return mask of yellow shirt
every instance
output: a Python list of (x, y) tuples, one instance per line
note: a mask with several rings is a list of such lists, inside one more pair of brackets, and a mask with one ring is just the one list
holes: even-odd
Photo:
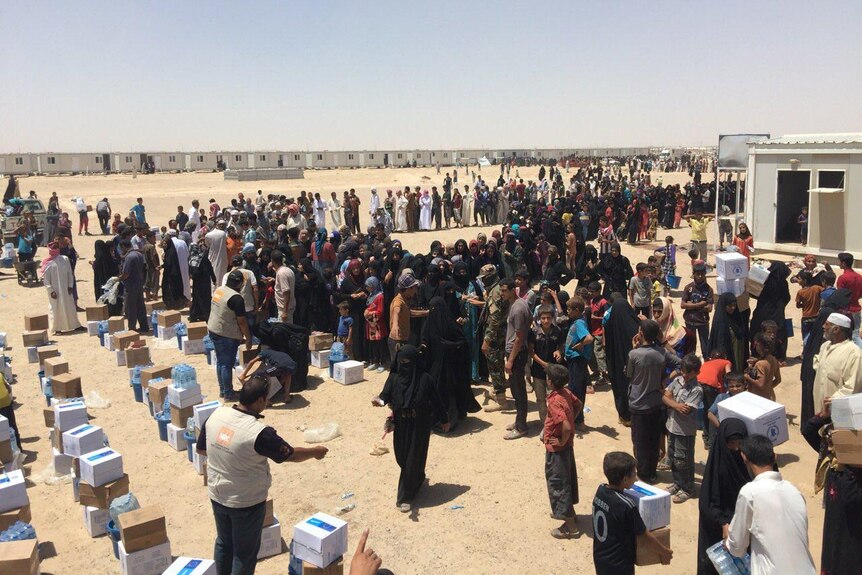
[(707, 241), (706, 228), (708, 223), (708, 219), (699, 219), (693, 218), (689, 220), (689, 224), (691, 231), (691, 241)]

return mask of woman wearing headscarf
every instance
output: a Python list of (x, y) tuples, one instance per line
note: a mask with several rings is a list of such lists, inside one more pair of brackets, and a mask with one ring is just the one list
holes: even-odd
[(653, 319), (658, 322), (661, 332), (661, 340), (659, 343), (682, 358), (686, 352), (686, 332), (684, 327), (680, 325), (675, 315), (672, 302), (669, 297), (658, 297), (653, 303), (652, 309), (653, 313)]
[(755, 335), (760, 333), (762, 321), (773, 320), (778, 327), (775, 345), (775, 357), (781, 361), (786, 359), (787, 332), (786, 328), (785, 307), (791, 300), (787, 278), (790, 274), (790, 270), (784, 262), (774, 261), (769, 268), (769, 276), (765, 282), (760, 294), (757, 298), (758, 302), (751, 319), (750, 332)]
[(384, 320), (384, 295), (381, 282), (376, 276), (370, 276), (365, 281), (365, 289), (367, 293), (364, 315), (365, 321), (365, 333), (368, 344), (369, 371), (375, 370), (379, 373), (385, 372), (385, 364), (389, 361), (387, 344), (388, 326)]
[(579, 259), (577, 269), (575, 270), (578, 281), (577, 288), (587, 288), (594, 281), (600, 281), (598, 254), (596, 248), (591, 244), (586, 244), (583, 251), (583, 256)]
[(569, 283), (574, 277), (574, 272), (567, 267), (564, 262), (555, 246), (550, 246), (548, 251), (547, 264), (543, 278), (552, 290), (556, 291), (560, 291), (561, 287)]
[(640, 322), (637, 315), (621, 292), (614, 292), (611, 297), (613, 301), (604, 324), (604, 338), (607, 369), (620, 422), (627, 425), (630, 420), (628, 401), (629, 379), (626, 375), (626, 366), (628, 355), (632, 348), (632, 340), (638, 332)]
[(830, 295), (822, 305), (818, 316), (811, 329), (803, 347), (800, 377), (801, 381), (801, 421), (806, 422), (815, 415), (813, 392), (816, 372), (814, 368), (814, 358), (819, 352), (824, 341), (823, 334), (823, 325), (831, 313), (847, 313), (852, 296), (851, 291), (845, 288), (840, 288)]
[(184, 289), (178, 256), (174, 244), (168, 235), (162, 240), (163, 256), (163, 264), (161, 283), (162, 299), (167, 309), (182, 309), (187, 303), (184, 293)]
[(411, 345), (402, 345), (394, 358), (390, 374), (379, 397), (371, 402), (376, 406), (389, 405), (391, 412), (385, 429), (393, 431), (393, 444), (396, 461), (401, 469), (396, 502), (399, 510), (406, 513), (410, 511), (414, 500), (426, 478), (425, 469), (432, 425), (439, 422), (446, 432), (449, 428), (445, 405), (437, 392), (433, 379), (420, 368), (420, 354), (418, 349)]
[(742, 487), (750, 481), (750, 476), (742, 459), (739, 448), (743, 439), (748, 435), (744, 422), (735, 418), (725, 418), (720, 424), (715, 441), (709, 453), (703, 476), (699, 498), (699, 514), (697, 575), (718, 575), (706, 552), (709, 547), (726, 538), (726, 532), (734, 515), (737, 498)]
[(726, 358), (731, 362), (735, 371), (742, 371), (747, 368), (748, 350), (748, 323), (747, 312), (743, 313), (739, 310), (736, 296), (732, 293), (725, 293), (720, 296), (715, 308), (708, 344), (708, 349), (704, 352), (707, 359), (713, 351), (721, 351)]
[[(295, 297), (298, 304), (294, 312), (293, 323), (300, 326), (311, 329), (318, 326), (314, 325), (321, 313), (322, 302), (321, 297), (324, 290), (322, 277), (310, 259), (306, 257), (299, 261), (295, 275)], [(328, 323), (320, 327), (329, 328)]]
[(421, 334), (421, 343), (423, 351), (428, 359), (428, 372), (434, 382), (448, 412), (448, 420), (453, 427), (459, 420), (466, 418), (467, 414), (480, 411), (481, 407), (475, 399), (472, 391), (468, 367), (468, 348), (462, 325), (459, 321), (461, 316), (454, 316), (444, 298), (438, 296), (431, 300), (429, 314), (424, 323)]
[(353, 335), (352, 350), (349, 351), (351, 359), (364, 362), (366, 358), (366, 344), (364, 312), (366, 308), (367, 295), (365, 291), (365, 279), (360, 259), (351, 259), (347, 264), (344, 276), (337, 290), (333, 292), (332, 297), (336, 305), (343, 301), (349, 302), (350, 310), (349, 316), (353, 319)]
[(801, 425), (801, 433), (812, 448), (819, 452), (815, 475), (814, 487), (815, 494), (823, 490), (823, 501), (824, 517), (820, 573), (831, 575), (854, 575), (860, 572), (862, 561), (862, 468), (841, 463), (836, 459), (832, 438), (832, 424), (830, 416), (823, 412), (807, 420)]
[[(444, 295), (442, 289), (443, 282), (440, 270), (438, 266), (428, 266), (423, 282), (419, 289), (418, 296), (418, 304), (420, 308), (429, 308), (431, 300), (435, 297)], [(413, 272), (417, 272), (416, 267)]]
[(505, 268), (497, 248), (497, 244), (495, 240), (491, 238), (486, 245), (483, 253), (479, 260), (481, 263), (479, 269), (483, 266), (489, 264), (493, 265), (497, 268), (498, 278), (505, 278)]
[(620, 244), (613, 241), (610, 245), (610, 252), (600, 261), (599, 268), (599, 273), (604, 281), (604, 290), (603, 294), (606, 298), (611, 294), (615, 292), (626, 293), (629, 281), (634, 274), (629, 259), (621, 254)]
[(316, 233), (314, 241), (311, 244), (311, 259), (316, 270), (321, 274), (326, 266), (334, 267), (336, 260), (336, 256), (335, 249), (329, 241), (326, 228), (319, 228)]
[(208, 321), (211, 309), (212, 287), (217, 281), (212, 264), (208, 256), (205, 236), (201, 235), (197, 242), (190, 245), (188, 263), (189, 274), (192, 282), (191, 296), (191, 303), (189, 313), (189, 322)]
[(503, 245), (502, 256), (506, 277), (514, 279), (515, 273), (524, 269), (524, 251), (518, 242), (514, 233), (510, 232), (506, 234), (505, 241)]
[(469, 275), (471, 280), (475, 280), (477, 278), (483, 264), (483, 258), (480, 250), (478, 240), (471, 240), (468, 245), (469, 260), (468, 267)]
[[(119, 266), (112, 254), (111, 244), (101, 240), (96, 240), (94, 246), (94, 258), (91, 262), (93, 269), (93, 282), (96, 300), (104, 293), (103, 287), (111, 277), (119, 277)], [(116, 316), (123, 315), (123, 308), (122, 297), (118, 297), (114, 304), (107, 303), (109, 314), (111, 316)]]

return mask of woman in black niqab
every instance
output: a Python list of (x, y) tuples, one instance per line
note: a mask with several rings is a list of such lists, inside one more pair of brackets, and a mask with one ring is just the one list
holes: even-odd
[(630, 421), (628, 398), (629, 379), (625, 373), (628, 354), (632, 349), (632, 339), (638, 333), (640, 321), (635, 312), (621, 293), (616, 292), (611, 295), (613, 300), (609, 317), (604, 329), (606, 359), (609, 378), (611, 382), (615, 405), (621, 421)]
[(813, 395), (813, 389), (816, 372), (813, 366), (814, 356), (818, 354), (824, 341), (823, 334), (823, 325), (831, 313), (846, 313), (851, 300), (851, 291), (845, 288), (841, 288), (833, 292), (822, 305), (817, 319), (814, 323), (803, 347), (800, 377), (801, 381), (801, 421), (806, 422), (815, 415)]
[(777, 324), (778, 328), (775, 352), (775, 357), (780, 360), (786, 359), (787, 334), (786, 327), (785, 308), (791, 299), (787, 279), (791, 273), (785, 262), (773, 261), (769, 269), (769, 275), (757, 299), (758, 301), (751, 320), (750, 333), (756, 336), (761, 330), (762, 321), (771, 320)]
[[(738, 443), (748, 435), (744, 422), (735, 418), (726, 418), (721, 423), (705, 466), (699, 497), (698, 564), (697, 575), (718, 575), (706, 553), (707, 548), (723, 539), (723, 525), (730, 524), (734, 514), (737, 497), (742, 487), (751, 480), (738, 448)], [(732, 446), (730, 442), (736, 442), (736, 447)]]
[(434, 297), (430, 303), (429, 314), (422, 328), (421, 337), (422, 348), (428, 360), (427, 366), (429, 374), (434, 382), (448, 412), (448, 419), (452, 425), (458, 420), (466, 418), (467, 414), (480, 411), (481, 407), (474, 397), (471, 385), (470, 368), (467, 340), (463, 328), (456, 320), (459, 315), (454, 315), (443, 297)]
[(420, 351), (411, 345), (403, 345), (397, 352), (383, 390), (379, 397), (384, 404), (388, 404), (392, 411), (393, 443), (396, 461), (401, 469), (396, 502), (402, 511), (407, 512), (426, 478), (425, 471), (431, 428), (437, 422), (444, 424), (444, 428), (449, 428), (445, 406), (437, 391), (430, 375), (420, 368)]
[[(736, 296), (729, 292), (721, 295), (716, 305), (708, 342), (708, 350), (704, 353), (708, 357), (715, 349), (723, 352), (725, 357), (732, 363), (734, 371), (742, 371), (747, 367), (748, 351), (748, 323), (747, 312), (741, 312), (738, 308), (738, 302)], [(733, 312), (728, 314), (727, 309), (732, 306)]]
[[(92, 263), (94, 276), (93, 281), (95, 295), (97, 300), (104, 292), (103, 287), (110, 278), (120, 276), (118, 264), (112, 256), (112, 250), (113, 242), (109, 243), (102, 240), (96, 240), (94, 246), (94, 259)], [(123, 315), (123, 302), (120, 295), (114, 304), (107, 303), (110, 316), (114, 316)]]

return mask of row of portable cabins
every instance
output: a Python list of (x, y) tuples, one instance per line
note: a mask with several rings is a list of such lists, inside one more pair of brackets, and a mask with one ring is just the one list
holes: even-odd
[(496, 164), (505, 159), (533, 158), (538, 161), (572, 157), (624, 157), (650, 154), (650, 148), (592, 148), (582, 149), (481, 150), (475, 149), (447, 151), (437, 150), (364, 151), (325, 151), (299, 152), (267, 151), (245, 152), (236, 151), (198, 152), (104, 153), (42, 153), (0, 154), (0, 174), (49, 174), (127, 172), (141, 171), (143, 164), (153, 161), (157, 171), (197, 171), (216, 170), (220, 162), (229, 169), (291, 167), (308, 169), (401, 166), (414, 163), (424, 166), (446, 166), (474, 164), (483, 156)]

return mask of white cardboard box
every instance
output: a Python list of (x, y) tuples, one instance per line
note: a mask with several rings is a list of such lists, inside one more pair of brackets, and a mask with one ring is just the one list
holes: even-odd
[(63, 432), (63, 450), (65, 454), (75, 457), (80, 457), (85, 454), (98, 450), (104, 447), (104, 433), (101, 427), (89, 424), (85, 424)]
[(204, 475), (204, 467), (206, 463), (207, 459), (206, 455), (202, 455), (198, 453), (197, 449), (193, 449), (193, 466), (198, 474), (199, 475)]
[(351, 360), (335, 363), (333, 369), (333, 379), (343, 385), (354, 384), (364, 379), (364, 367), (362, 362)]
[(634, 498), (638, 502), (639, 512), (648, 531), (650, 531), (670, 525), (671, 503), (671, 496), (668, 492), (654, 486), (644, 483), (640, 481), (636, 481), (632, 488), (625, 490), (626, 494)]
[(125, 350), (117, 350), (115, 351), (116, 357), (117, 366), (126, 366)]
[(52, 448), (53, 456), (53, 461), (55, 472), (60, 475), (69, 475), (72, 471), (72, 464), (73, 456), (60, 452), (56, 448)]
[(9, 440), (11, 436), (9, 423), (7, 418), (0, 415), (0, 441), (4, 441)]
[(282, 545), (281, 526), (277, 518), (274, 524), (263, 528), (261, 535), (261, 539), (259, 551), (257, 558), (261, 559), (282, 553)]
[(736, 296), (739, 296), (746, 292), (746, 278), (728, 279), (718, 277), (716, 280), (716, 294), (720, 295), (726, 293), (732, 293)]
[(201, 387), (197, 384), (187, 388), (180, 388), (173, 385), (168, 387), (168, 398), (171, 405), (181, 409), (201, 403), (202, 399)]
[(16, 470), (14, 471), (8, 471), (4, 474), (0, 474), (0, 513), (23, 507), (29, 504), (29, 499), (22, 470)]
[(193, 409), (193, 415), (195, 423), (195, 427), (198, 429), (203, 429), (204, 425), (211, 414), (223, 404), (219, 401), (215, 400), (195, 405)]
[(862, 429), (862, 394), (853, 394), (853, 395), (842, 397), (832, 399), (831, 410), (831, 418), (835, 429)]
[(159, 545), (130, 553), (126, 552), (121, 540), (118, 547), (121, 568), (123, 575), (160, 575), (170, 566), (172, 561), (170, 545), (170, 540)]
[(26, 348), (28, 360), (28, 363), (38, 363), (38, 351), (37, 353), (38, 347), (36, 346), (28, 346)]
[(174, 327), (159, 327), (158, 332), (157, 339), (164, 341), (169, 341), (176, 342), (176, 331)]
[(731, 279), (744, 278), (748, 276), (749, 267), (748, 258), (737, 252), (722, 252), (715, 254), (716, 266), (716, 272), (720, 278)]
[(181, 348), (184, 354), (185, 355), (202, 354), (205, 352), (203, 339), (191, 340), (188, 339), (188, 336), (182, 336), (181, 341)]
[(746, 391), (725, 400), (718, 404), (718, 416), (720, 421), (730, 416), (744, 421), (749, 434), (759, 434), (764, 435), (772, 441), (773, 445), (778, 445), (789, 440), (789, 434), (785, 406)]
[(184, 436), (185, 428), (181, 428), (176, 426), (171, 423), (167, 423), (167, 432), (168, 442), (171, 447), (178, 451), (185, 451), (187, 448), (187, 442)]
[(323, 513), (316, 513), (311, 517), (295, 525), (293, 538), (294, 546), (294, 555), (300, 559), (322, 568), (332, 563), (347, 552), (347, 523), (339, 519)]
[(216, 569), (214, 561), (210, 560), (185, 557), (178, 557), (161, 575), (216, 575)]
[(81, 475), (80, 479), (93, 487), (97, 487), (121, 478), (124, 475), (122, 455), (115, 451), (110, 447), (106, 447), (99, 450), (84, 455), (79, 461), (79, 466)]
[(96, 507), (84, 506), (83, 509), (84, 524), (85, 528), (91, 537), (95, 538), (107, 534), (106, 525), (110, 518), (109, 509), (101, 509)]
[(88, 336), (98, 336), (99, 328), (99, 321), (87, 321), (87, 326)]
[(115, 351), (112, 338), (109, 334), (105, 334), (104, 337), (104, 346), (107, 350), (112, 352)]
[(310, 365), (320, 368), (329, 368), (329, 360), (330, 350), (321, 350), (319, 351), (310, 351)]
[(54, 406), (55, 416), (55, 427), (62, 432), (67, 431), (84, 424), (88, 423), (87, 409), (85, 404), (79, 400), (74, 402), (59, 403)]

